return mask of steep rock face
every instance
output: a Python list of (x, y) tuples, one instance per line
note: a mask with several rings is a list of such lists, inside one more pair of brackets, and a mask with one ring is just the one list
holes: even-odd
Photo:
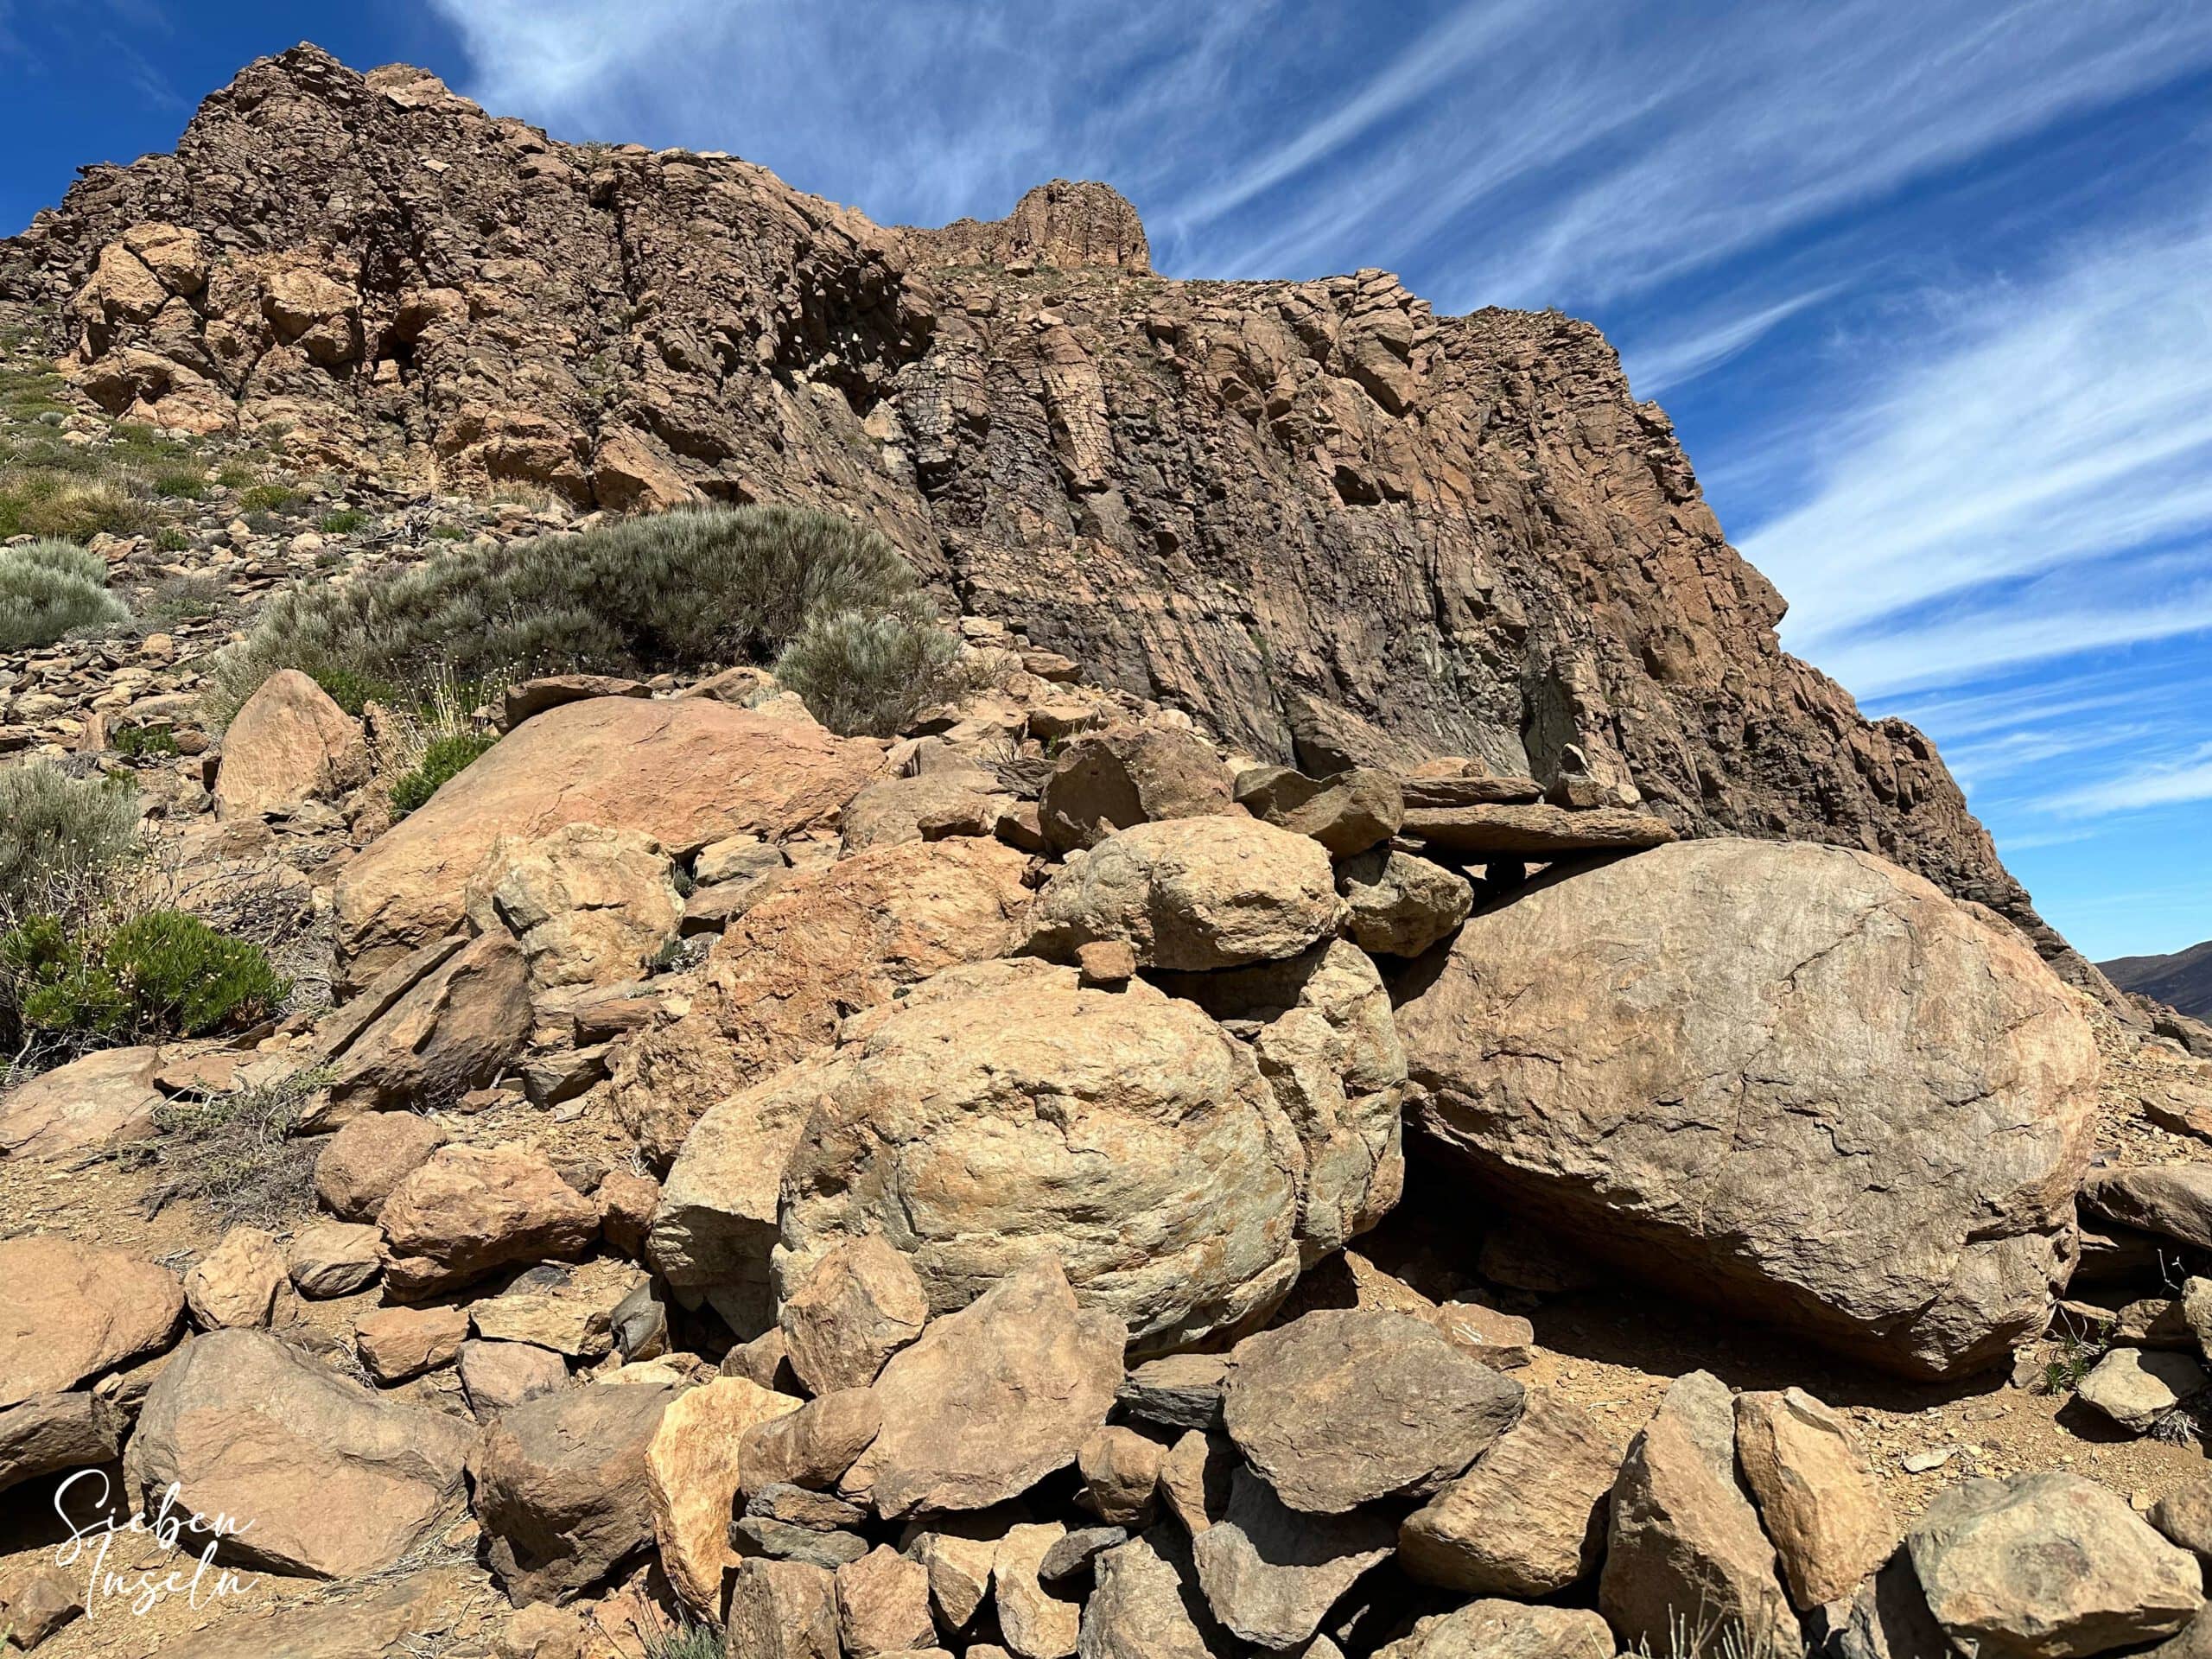
[(721, 155), (559, 144), (401, 66), (361, 76), (308, 46), (252, 65), (205, 104), (172, 156), (90, 169), (61, 205), (0, 249), (0, 296), (60, 302), (54, 346), (83, 391), (113, 412), (200, 428), (286, 420), (303, 455), (405, 467), (462, 487), (520, 480), (621, 510), (700, 496), (821, 504), (875, 521), (945, 594), (1077, 659), (1085, 675), (1187, 708), (1257, 756), (1320, 766), (1460, 752), (1547, 783), (1584, 765), (1600, 785), (1630, 785), (1680, 830), (1829, 841), (1878, 852), (2012, 918), (2083, 982), (2095, 975), (2039, 921), (1929, 743), (1899, 721), (1865, 721), (1844, 691), (1777, 647), (1781, 597), (1726, 544), (1661, 410), (1632, 399), (1615, 354), (1594, 328), (1557, 315), (1488, 310), (1443, 320), (1381, 270), (1307, 283), (1185, 283), (1154, 278), (1136, 214), (1103, 186), (1055, 181), (995, 224), (890, 231)]

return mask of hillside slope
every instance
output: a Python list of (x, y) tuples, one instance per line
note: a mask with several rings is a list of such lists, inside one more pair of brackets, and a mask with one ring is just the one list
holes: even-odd
[(1103, 185), (1040, 186), (1007, 222), (889, 230), (727, 156), (558, 143), (402, 66), (361, 75), (306, 45), (251, 66), (202, 106), (172, 156), (88, 169), (61, 205), (0, 249), (0, 297), (51, 304), (52, 345), (80, 389), (111, 413), (201, 429), (278, 428), (300, 457), (470, 488), (518, 482), (626, 511), (694, 498), (815, 503), (872, 518), (950, 600), (1076, 658), (1085, 676), (1191, 711), (1256, 756), (1328, 765), (1454, 753), (1599, 797), (1642, 799), (1681, 830), (1827, 841), (1877, 851), (2012, 918), (2076, 980), (2096, 977), (2037, 916), (1929, 741), (1898, 721), (1866, 721), (1841, 688), (1778, 648), (1783, 600), (1726, 543), (1662, 412), (1632, 399), (1615, 353), (1594, 328), (1557, 315), (1489, 310), (1444, 319), (1381, 270), (1308, 283), (1172, 281), (1153, 275), (1135, 212)]
[(2127, 991), (2147, 996), (2198, 1019), (2212, 1019), (2212, 941), (2205, 941), (2181, 951), (2164, 955), (2127, 957), (2097, 964), (2113, 982)]

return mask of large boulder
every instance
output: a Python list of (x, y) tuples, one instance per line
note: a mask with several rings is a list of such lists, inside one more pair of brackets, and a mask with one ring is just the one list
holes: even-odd
[(2117, 1494), (2082, 1477), (2063, 1472), (2022, 1474), (2005, 1480), (1973, 1478), (1937, 1496), (1906, 1540), (1930, 1613), (1955, 1645), (1981, 1659), (2075, 1659), (2147, 1643), (2182, 1630), (2205, 1599), (2202, 1567), (2196, 1557), (2164, 1540)]
[(1139, 965), (1181, 971), (1212, 970), (1294, 957), (1339, 930), (1349, 912), (1335, 892), (1329, 855), (1319, 842), (1247, 817), (1206, 817), (1148, 823), (1114, 833), (1058, 871), (1038, 895), (1029, 947), (1039, 955), (1069, 961), (1084, 944), (1112, 940), (1129, 944)]
[(330, 797), (367, 781), (370, 761), (362, 728), (306, 674), (289, 668), (273, 673), (249, 698), (229, 723), (213, 792), (218, 815), (226, 818), (289, 810), (309, 800)]
[(1122, 1325), (1103, 1308), (1081, 1309), (1059, 1265), (1048, 1259), (1019, 1269), (965, 1308), (932, 1322), (918, 1340), (892, 1357), (874, 1388), (882, 1408), (880, 1430), (858, 1464), (879, 1513), (892, 1518), (919, 1510), (973, 1510), (1015, 1497), (1070, 1463), (1111, 1409), (1122, 1375)]
[(388, 1285), (395, 1296), (423, 1297), (466, 1283), (502, 1266), (577, 1255), (596, 1238), (601, 1219), (597, 1206), (563, 1181), (543, 1154), (513, 1143), (488, 1147), (458, 1145), (443, 1147), (399, 1183), (378, 1213), (386, 1243)]
[(125, 1484), (130, 1497), (151, 1509), (174, 1484), (176, 1511), (229, 1516), (243, 1529), (221, 1539), (218, 1557), (270, 1572), (346, 1579), (390, 1567), (424, 1539), (459, 1505), (463, 1465), (474, 1433), (468, 1424), (442, 1413), (382, 1398), (267, 1332), (232, 1328), (200, 1336), (163, 1367), (151, 1385), (125, 1454)]
[(738, 833), (779, 838), (830, 820), (880, 765), (880, 751), (872, 741), (836, 738), (814, 723), (746, 710), (706, 698), (649, 701), (606, 696), (573, 702), (542, 713), (512, 733), (347, 866), (335, 890), (339, 944), (349, 981), (359, 984), (406, 950), (442, 935), (462, 916), (467, 883), (501, 836), (541, 837), (567, 823), (588, 823), (649, 836), (676, 857)]
[(2085, 1182), (2081, 1198), (2088, 1209), (2108, 1220), (2202, 1249), (2212, 1249), (2212, 1162), (2138, 1166), (2097, 1171)]
[(807, 1077), (805, 1092), (819, 1103), (785, 1166), (776, 1271), (785, 1293), (797, 1289), (817, 1257), (845, 1239), (875, 1232), (911, 1258), (933, 1313), (962, 1307), (1017, 1267), (1049, 1257), (1060, 1262), (1085, 1306), (1110, 1310), (1139, 1353), (1179, 1347), (1267, 1312), (1295, 1281), (1300, 1152), (1251, 1055), (1196, 1007), (1139, 983), (1119, 994), (1079, 987), (1075, 971), (1026, 960), (952, 969), (918, 988), (901, 1002), (855, 1020), (841, 1048)]
[(487, 1427), (467, 1459), (474, 1511), (487, 1537), (491, 1567), (515, 1603), (569, 1600), (642, 1559), (656, 1541), (646, 1456), (675, 1390), (642, 1383), (597, 1384), (538, 1395), (503, 1411)]
[(1094, 846), (1114, 831), (1148, 821), (1243, 813), (1232, 798), (1230, 775), (1209, 743), (1190, 732), (1161, 728), (1124, 726), (1077, 736), (1062, 752), (1039, 797), (1039, 820), (1048, 843), (1060, 852)]
[(1713, 839), (1673, 845), (1543, 880), (1467, 921), (1450, 950), (1425, 959), (1399, 1014), (1421, 1121), (1465, 1157), (1484, 1187), (1637, 1274), (1908, 1374), (1936, 1376), (1977, 1370), (2043, 1326), (2074, 1251), (2073, 1197), (2087, 1166), (2097, 1051), (2069, 996), (2026, 944), (1986, 926), (1923, 880), (1866, 854), (1811, 845)]
[(790, 880), (732, 924), (715, 945), (684, 1014), (623, 1043), (613, 1065), (617, 1109), (651, 1156), (664, 1162), (712, 1103), (758, 1083), (832, 1039), (841, 1018), (890, 999), (896, 991), (950, 965), (1004, 956), (1018, 944), (1029, 899), (1025, 855), (990, 840), (881, 845)]
[(67, 1391), (168, 1345), (179, 1330), (186, 1304), (178, 1276), (161, 1267), (53, 1235), (29, 1234), (0, 1241), (0, 1410), (42, 1395)]

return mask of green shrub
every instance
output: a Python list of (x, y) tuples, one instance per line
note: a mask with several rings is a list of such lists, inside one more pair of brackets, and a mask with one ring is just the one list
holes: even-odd
[(495, 740), (489, 734), (469, 733), (442, 737), (427, 745), (419, 765), (397, 780), (391, 787), (391, 798), (395, 814), (402, 818), (426, 804), (443, 784), (464, 770), (493, 745)]
[(207, 486), (204, 474), (195, 470), (175, 469), (157, 473), (151, 482), (152, 493), (165, 499), (200, 500), (207, 493)]
[(153, 522), (152, 508), (135, 490), (128, 476), (96, 458), (64, 455), (42, 455), (38, 461), (0, 464), (0, 539), (24, 534), (83, 542), (101, 532), (120, 535), (138, 534)]
[(173, 732), (166, 728), (140, 726), (130, 726), (118, 728), (113, 733), (113, 747), (128, 759), (175, 756), (181, 753), (177, 741)]
[(179, 552), (188, 550), (193, 544), (191, 537), (179, 526), (162, 525), (154, 532), (154, 544), (157, 550), (167, 552)]
[(370, 701), (390, 703), (402, 697), (401, 689), (392, 681), (341, 666), (326, 665), (308, 671), (321, 688), (346, 713), (359, 719)]
[(102, 937), (95, 926), (73, 928), (58, 916), (29, 916), (0, 936), (0, 973), (5, 973), (15, 1020), (26, 1033), (69, 1041), (199, 1036), (250, 1025), (279, 1006), (290, 988), (257, 946), (222, 935), (195, 917), (172, 911), (155, 911), (133, 918)]
[(106, 567), (103, 560), (63, 541), (44, 541), (0, 551), (0, 650), (41, 649), (78, 630), (111, 625), (128, 618), (128, 608), (105, 588)]
[[(937, 630), (913, 573), (887, 541), (872, 531), (829, 515), (785, 508), (677, 512), (479, 550), (453, 550), (412, 567), (346, 585), (297, 587), (272, 599), (253, 633), (216, 660), (212, 717), (225, 720), (273, 670), (293, 666), (325, 683), (341, 671), (371, 682), (414, 683), (435, 664), (463, 681), (563, 671), (638, 674), (715, 664), (766, 663), (785, 652), (817, 715), (841, 729), (882, 729), (897, 711), (928, 701), (954, 648)], [(901, 687), (888, 683), (893, 671), (913, 677)]]
[(278, 484), (262, 484), (248, 486), (238, 493), (238, 506), (246, 512), (271, 512), (281, 511), (297, 499), (299, 492), (288, 486)]
[(241, 462), (233, 461), (223, 464), (217, 469), (217, 480), (223, 487), (236, 489), (244, 487), (254, 482), (256, 474), (252, 468)]
[(439, 524), (430, 528), (428, 533), (432, 539), (452, 542), (467, 539), (467, 532), (459, 527), (448, 524)]
[(146, 850), (134, 787), (102, 778), (76, 779), (47, 761), (0, 769), (0, 919), (57, 909), (90, 879), (137, 861)]
[(670, 1630), (648, 1637), (645, 1644), (645, 1659), (721, 1659), (725, 1651), (725, 1638), (712, 1624), (691, 1622), (688, 1618)]
[(325, 535), (346, 535), (360, 528), (367, 520), (367, 515), (355, 509), (340, 509), (324, 515), (319, 522), (318, 528)]

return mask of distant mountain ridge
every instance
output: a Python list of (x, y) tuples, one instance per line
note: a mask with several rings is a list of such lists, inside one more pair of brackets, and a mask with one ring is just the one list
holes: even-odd
[(2198, 1019), (2212, 1019), (2212, 940), (2207, 940), (2177, 953), (2119, 957), (2098, 964), (2111, 980), (2125, 990), (2145, 995)]

